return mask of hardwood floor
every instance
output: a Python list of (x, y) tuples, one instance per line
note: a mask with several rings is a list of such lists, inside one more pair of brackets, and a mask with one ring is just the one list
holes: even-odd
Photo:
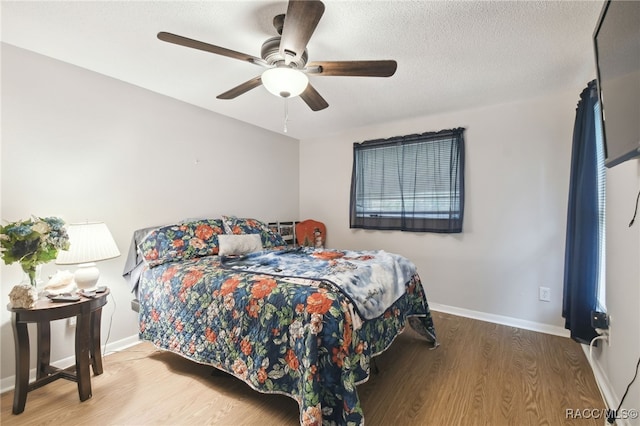
[[(434, 350), (410, 328), (397, 338), (391, 348), (376, 359), (380, 372), (358, 387), (367, 426), (388, 425), (603, 425), (603, 420), (567, 418), (567, 410), (603, 409), (604, 405), (587, 361), (579, 345), (568, 339), (435, 312), (434, 319), (441, 346)], [(185, 425), (189, 424), (228, 425), (298, 425), (298, 405), (293, 399), (280, 395), (267, 395), (256, 392), (235, 378), (189, 361), (174, 354), (157, 351), (149, 343), (142, 343), (127, 350), (104, 358), (104, 374), (92, 378), (93, 398), (80, 404), (75, 383), (59, 380), (28, 394), (25, 412), (19, 415), (11, 415), (13, 391), (1, 395), (0, 422), (4, 425)]]

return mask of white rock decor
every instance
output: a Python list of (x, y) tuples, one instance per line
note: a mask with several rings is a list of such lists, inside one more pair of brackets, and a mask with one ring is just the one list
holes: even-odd
[(58, 271), (54, 276), (52, 276), (47, 284), (44, 288), (45, 292), (51, 295), (58, 295), (64, 293), (69, 293), (77, 289), (74, 280), (74, 274), (67, 270), (62, 271)]
[(22, 283), (22, 284), (15, 285), (9, 294), (9, 298), (12, 308), (22, 308), (27, 309), (35, 307), (36, 302), (38, 298), (38, 293), (35, 287), (28, 283)]

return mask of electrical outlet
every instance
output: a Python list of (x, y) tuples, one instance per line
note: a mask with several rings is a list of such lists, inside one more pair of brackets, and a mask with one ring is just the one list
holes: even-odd
[(539, 300), (541, 301), (550, 302), (551, 296), (550, 292), (550, 288), (546, 287), (539, 287)]
[(596, 331), (599, 335), (604, 337), (604, 341), (606, 341), (607, 342), (607, 346), (611, 347), (611, 342), (610, 329), (596, 329)]
[(76, 316), (72, 316), (68, 318), (68, 327), (74, 327), (76, 326), (77, 318)]

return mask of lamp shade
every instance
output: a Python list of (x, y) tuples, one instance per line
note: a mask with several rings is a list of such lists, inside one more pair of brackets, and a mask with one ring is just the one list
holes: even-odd
[(289, 67), (277, 67), (265, 70), (261, 77), (262, 83), (269, 92), (277, 96), (285, 98), (294, 97), (300, 95), (306, 88), (309, 81), (307, 75), (300, 71)]
[(63, 265), (88, 263), (100, 261), (118, 257), (120, 253), (116, 244), (110, 232), (105, 223), (101, 222), (96, 222), (92, 223), (85, 223), (71, 224), (67, 225), (67, 232), (69, 236), (70, 248), (66, 251), (60, 250), (55, 263)]

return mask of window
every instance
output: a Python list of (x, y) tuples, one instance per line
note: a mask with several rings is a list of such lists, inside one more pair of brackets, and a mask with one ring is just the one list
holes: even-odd
[(606, 272), (606, 249), (605, 251), (606, 241), (605, 223), (606, 215), (606, 175), (604, 145), (600, 108), (600, 103), (597, 101), (594, 107), (595, 136), (596, 148), (596, 166), (597, 170), (596, 177), (598, 204), (598, 230), (599, 236), (598, 241), (599, 263), (597, 282), (597, 300), (598, 310), (606, 313), (606, 290), (605, 280)]
[(463, 127), (450, 130), (355, 143), (351, 189), (350, 216), (350, 228), (356, 228), (423, 232), (458, 233), (462, 231), (464, 204), (464, 148)]

